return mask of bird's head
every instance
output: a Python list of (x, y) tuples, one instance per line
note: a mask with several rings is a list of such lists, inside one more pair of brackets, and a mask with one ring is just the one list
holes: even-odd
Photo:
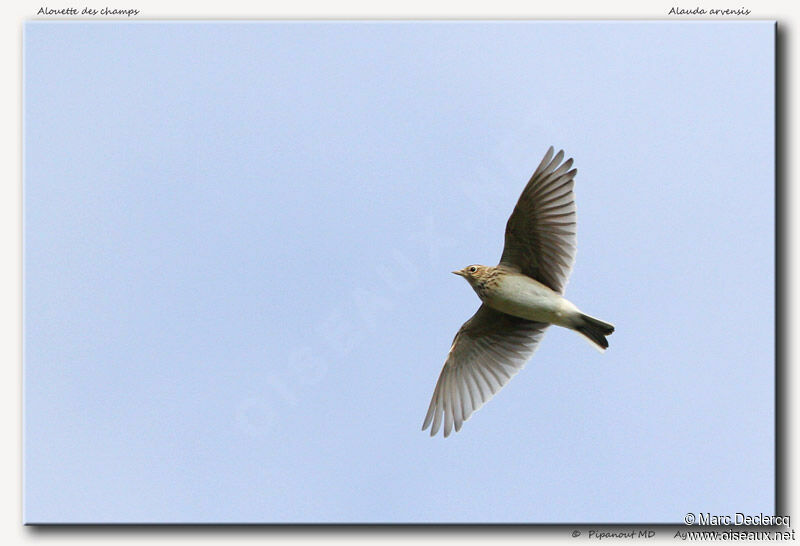
[(460, 270), (454, 271), (452, 273), (463, 277), (474, 287), (479, 284), (483, 284), (488, 278), (490, 268), (482, 265), (470, 265)]

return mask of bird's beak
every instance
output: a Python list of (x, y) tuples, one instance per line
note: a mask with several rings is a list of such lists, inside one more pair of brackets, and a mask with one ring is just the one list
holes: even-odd
[(456, 271), (452, 271), (453, 274), (464, 277), (464, 271), (462, 270), (458, 270)]

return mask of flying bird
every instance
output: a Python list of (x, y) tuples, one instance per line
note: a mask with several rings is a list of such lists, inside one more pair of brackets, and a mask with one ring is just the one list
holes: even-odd
[(573, 159), (564, 160), (563, 150), (555, 154), (551, 146), (524, 189), (506, 225), (504, 250), (497, 266), (470, 265), (453, 273), (466, 279), (482, 302), (476, 313), (464, 323), (456, 335), (435, 387), (422, 430), (432, 425), (430, 435), (435, 436), (444, 422), (444, 437), (449, 436), (453, 428), (458, 432), (466, 420), (484, 404), (520, 370), (532, 355), (549, 325), (553, 324), (574, 330), (585, 337), (603, 353), (608, 347), (607, 336), (614, 332), (613, 325), (583, 313), (562, 295), (574, 262), (576, 247), (576, 209), (573, 192), (576, 169), (572, 169)]

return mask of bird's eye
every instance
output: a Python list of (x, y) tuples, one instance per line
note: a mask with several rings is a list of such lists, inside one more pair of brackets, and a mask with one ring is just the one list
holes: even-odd
[(471, 266), (469, 269), (470, 272), (473, 273), (477, 271), (477, 268), (475, 266)]

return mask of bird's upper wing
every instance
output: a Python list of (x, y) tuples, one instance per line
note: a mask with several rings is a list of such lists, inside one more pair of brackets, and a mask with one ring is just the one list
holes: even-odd
[(529, 321), (499, 312), (485, 305), (481, 305), (477, 312), (462, 326), (456, 335), (445, 363), (435, 387), (431, 402), (422, 427), (424, 431), (432, 422), (431, 437), (438, 432), (444, 415), (444, 437), (450, 436), (453, 424), (458, 432), (463, 423), (513, 377), (525, 364), (535, 350), (548, 324)]
[(562, 293), (574, 262), (576, 249), (576, 209), (573, 192), (575, 169), (570, 170), (573, 160), (569, 159), (563, 163), (564, 151), (559, 151), (554, 158), (551, 146), (523, 191), (506, 225), (505, 244), (500, 264), (513, 268), (547, 286), (557, 292)]

